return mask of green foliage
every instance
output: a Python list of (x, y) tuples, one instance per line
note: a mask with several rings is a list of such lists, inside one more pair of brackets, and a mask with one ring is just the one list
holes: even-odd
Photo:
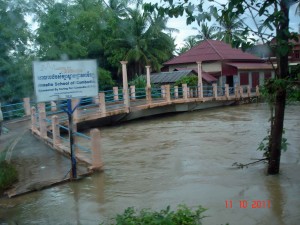
[(147, 78), (143, 75), (139, 76), (136, 76), (133, 80), (129, 82), (130, 85), (134, 85), (136, 89), (137, 88), (145, 88), (147, 83), (146, 79)]
[(195, 210), (193, 210), (184, 205), (179, 205), (176, 211), (172, 211), (169, 205), (167, 208), (157, 212), (156, 211), (152, 211), (148, 209), (144, 209), (138, 212), (132, 207), (127, 208), (122, 215), (117, 215), (113, 224), (120, 225), (137, 225), (135, 224), (145, 225), (147, 224), (152, 225), (156, 224), (157, 225), (200, 225), (202, 224), (201, 220), (206, 216), (201, 215), (207, 210), (200, 206)]
[(99, 67), (98, 72), (99, 89), (101, 91), (112, 90), (112, 89), (116, 84), (116, 83), (112, 78), (112, 76), (110, 72), (104, 69), (100, 68)]
[(191, 76), (187, 76), (183, 77), (177, 81), (176, 81), (175, 85), (179, 86), (183, 84), (187, 84), (188, 86), (192, 86), (194, 87), (198, 85), (198, 77), (195, 75), (189, 75)]
[(18, 180), (18, 176), (17, 171), (14, 166), (10, 164), (5, 161), (0, 161), (0, 193), (1, 193), (8, 188), (14, 183)]
[[(270, 143), (271, 137), (270, 130), (268, 130), (268, 135), (260, 142), (258, 147), (257, 150), (262, 151), (263, 151), (263, 155), (264, 157), (269, 159), (270, 157)], [(281, 150), (284, 152), (286, 152), (289, 144), (287, 141), (288, 140), (284, 137), (282, 137), (281, 144)], [(283, 131), (283, 136), (285, 132), (286, 131)]]

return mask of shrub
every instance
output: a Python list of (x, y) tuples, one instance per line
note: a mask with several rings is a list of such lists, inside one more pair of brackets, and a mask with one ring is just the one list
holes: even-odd
[(8, 188), (15, 182), (17, 181), (18, 177), (17, 171), (15, 167), (14, 166), (10, 164), (5, 161), (0, 161), (0, 193), (1, 193)]
[(195, 211), (191, 209), (184, 205), (179, 205), (176, 211), (171, 211), (170, 206), (158, 212), (149, 210), (150, 209), (144, 209), (138, 212), (132, 207), (127, 208), (122, 215), (117, 215), (113, 224), (120, 225), (148, 225), (146, 224), (153, 225), (162, 225), (166, 224), (171, 225), (201, 225), (202, 223), (201, 221), (205, 216), (202, 215), (202, 213), (207, 210), (199, 206)]

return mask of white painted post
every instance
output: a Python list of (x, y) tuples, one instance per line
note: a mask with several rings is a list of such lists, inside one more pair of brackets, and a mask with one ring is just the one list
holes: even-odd
[(150, 104), (152, 101), (151, 91), (151, 87), (147, 87), (145, 88), (146, 92), (146, 99), (148, 104)]
[(101, 139), (100, 130), (98, 129), (92, 129), (90, 132), (91, 140), (92, 158), (92, 170), (101, 170), (103, 167), (103, 165), (101, 153)]
[(217, 84), (215, 83), (212, 84), (213, 88), (213, 97), (216, 98), (217, 98), (218, 94), (217, 96)]
[(33, 107), (31, 109), (31, 127), (32, 131), (36, 131), (37, 129), (37, 125), (36, 127), (37, 122), (36, 113), (36, 109), (37, 108)]
[(135, 100), (136, 98), (136, 96), (135, 85), (131, 85), (130, 88), (130, 92), (131, 100)]
[(170, 89), (170, 85), (165, 85), (165, 88), (166, 98), (165, 98), (167, 102), (171, 102)]
[(101, 115), (106, 116), (106, 108), (105, 97), (105, 93), (103, 92), (101, 92), (97, 95), (99, 95), (100, 109)]
[(236, 83), (234, 86), (234, 88), (235, 98), (239, 98), (239, 87)]
[(99, 103), (99, 98), (100, 97), (96, 96), (92, 98), (94, 99), (93, 100), (94, 104), (99, 105), (100, 101)]
[(182, 84), (183, 94), (183, 99), (186, 99), (187, 101), (188, 97), (188, 89), (187, 84)]
[(127, 61), (122, 61), (120, 62), (122, 65), (122, 70), (123, 86), (123, 95), (124, 103), (126, 107), (130, 107), (130, 103), (128, 89), (127, 67), (126, 68)]
[(162, 85), (161, 88), (161, 98), (163, 98), (164, 99), (166, 95), (165, 94), (165, 85)]
[(59, 122), (58, 117), (59, 116), (56, 115), (52, 116), (52, 125), (53, 141), (53, 146), (57, 146), (57, 145), (61, 144), (60, 133), (60, 128), (58, 126)]
[(260, 96), (259, 86), (257, 84), (256, 89), (256, 96)]
[(51, 111), (53, 112), (57, 111), (57, 107), (56, 102), (52, 101), (50, 102), (51, 104)]
[(119, 96), (118, 87), (113, 87), (113, 89), (114, 101), (119, 101)]
[(251, 95), (251, 88), (249, 84), (247, 87), (247, 94), (249, 98)]
[(146, 72), (147, 86), (145, 87), (149, 87), (147, 88), (151, 87), (150, 72), (150, 66), (148, 66), (150, 65), (146, 66)]
[(225, 84), (225, 96), (228, 100), (229, 96), (229, 84)]
[(202, 72), (202, 62), (197, 62), (198, 68), (198, 96), (199, 98), (203, 98), (203, 87)]
[(244, 89), (243, 91), (243, 86), (240, 86), (239, 89), (240, 93), (240, 97), (244, 98), (243, 97), (243, 95)]
[(178, 91), (178, 86), (174, 86), (174, 95), (175, 99), (178, 99), (179, 94)]
[(38, 113), (41, 111), (45, 111), (43, 112), (47, 111), (45, 109), (45, 103), (38, 103)]
[(23, 105), (26, 117), (27, 115), (28, 117), (31, 113), (30, 104), (30, 98), (26, 97), (27, 98), (23, 98)]

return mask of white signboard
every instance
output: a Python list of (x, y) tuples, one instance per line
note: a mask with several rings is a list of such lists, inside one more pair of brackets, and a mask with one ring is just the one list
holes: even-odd
[(98, 86), (97, 65), (96, 60), (75, 60), (73, 61), (35, 61), (33, 64), (34, 81), (35, 91), (37, 102), (54, 101), (52, 100), (64, 99), (79, 98), (97, 96), (98, 94)]

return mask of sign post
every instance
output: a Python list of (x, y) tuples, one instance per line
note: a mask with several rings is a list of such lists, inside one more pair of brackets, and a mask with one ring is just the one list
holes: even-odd
[(71, 172), (70, 176), (72, 180), (77, 178), (76, 162), (76, 158), (74, 150), (73, 125), (73, 113), (79, 105), (76, 105), (72, 110), (71, 98), (80, 98), (93, 97), (98, 95), (98, 84), (97, 65), (96, 60), (73, 60), (71, 61), (37, 61), (33, 62), (34, 84), (37, 102), (58, 101), (56, 100), (67, 99), (67, 109), (64, 109), (68, 116), (69, 128), (69, 132), (71, 167)]

